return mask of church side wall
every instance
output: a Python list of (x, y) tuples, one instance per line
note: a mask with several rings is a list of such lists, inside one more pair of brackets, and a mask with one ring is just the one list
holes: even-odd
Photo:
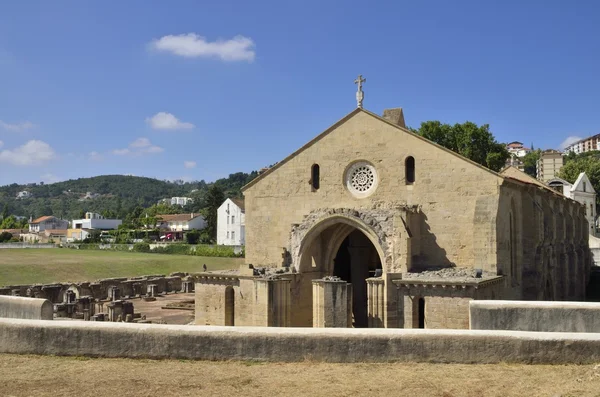
[[(497, 260), (499, 273), (505, 275), (506, 299), (543, 300), (583, 300), (585, 296), (585, 287), (589, 279), (590, 257), (588, 242), (588, 227), (584, 207), (579, 203), (560, 195), (553, 193), (534, 185), (508, 182), (502, 186), (497, 219)], [(514, 239), (511, 239), (511, 212), (513, 216), (513, 227)]]
[[(419, 238), (420, 255), (415, 256), (413, 263), (420, 267), (457, 265), (495, 271), (496, 248), (494, 223), (497, 212), (500, 178), (448, 152), (385, 123), (366, 113), (359, 112), (347, 121), (245, 190), (246, 206), (246, 262), (258, 265), (281, 266), (284, 247), (289, 249), (290, 232), (293, 224), (301, 223), (305, 215), (319, 208), (352, 208), (367, 211), (373, 208), (392, 207), (403, 204), (420, 206), (423, 215)], [(349, 193), (344, 184), (345, 169), (356, 160), (367, 160), (377, 169), (379, 186), (370, 197), (359, 199)], [(405, 176), (405, 158), (414, 156), (416, 181), (407, 186)], [(320, 188), (314, 192), (310, 182), (312, 164), (320, 165)], [(391, 272), (401, 271), (399, 263), (385, 270)]]

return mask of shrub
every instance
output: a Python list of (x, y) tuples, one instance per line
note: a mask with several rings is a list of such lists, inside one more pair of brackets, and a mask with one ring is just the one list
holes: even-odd
[(11, 233), (7, 232), (3, 232), (1, 233), (0, 234), (0, 243), (10, 241), (13, 237)]
[(196, 245), (195, 255), (199, 256), (218, 257), (235, 257), (234, 249), (230, 246), (221, 246), (217, 245), (213, 246), (207, 245)]
[(199, 231), (197, 230), (192, 230), (187, 233), (186, 234), (186, 239), (188, 244), (198, 244), (200, 237), (201, 236)]
[(186, 255), (193, 254), (192, 249), (189, 245), (176, 243), (174, 244), (169, 244), (165, 246), (159, 246), (155, 248), (151, 251), (152, 253), (165, 254), (173, 254)]
[(134, 243), (133, 250), (135, 252), (142, 252), (146, 253), (150, 252), (150, 245), (147, 243), (136, 243), (135, 245)]

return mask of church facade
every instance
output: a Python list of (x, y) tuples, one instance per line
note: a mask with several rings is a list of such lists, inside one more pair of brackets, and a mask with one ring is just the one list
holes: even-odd
[[(468, 301), (475, 299), (583, 300), (591, 262), (588, 244), (588, 227), (583, 206), (555, 191), (531, 180), (518, 171), (498, 174), (406, 130), (402, 109), (387, 109), (382, 117), (358, 108), (243, 188), (246, 210), (246, 261), (248, 268), (229, 274), (205, 273), (197, 275), (196, 298), (196, 324), (238, 325), (327, 326), (317, 324), (316, 288), (320, 280), (333, 276), (347, 285), (349, 325), (357, 327), (468, 328)], [(322, 311), (346, 310), (334, 296)], [(270, 272), (256, 271), (261, 267), (270, 267)]]

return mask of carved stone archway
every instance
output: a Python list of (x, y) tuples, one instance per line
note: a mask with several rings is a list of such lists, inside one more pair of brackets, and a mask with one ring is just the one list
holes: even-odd
[[(398, 271), (396, 261), (401, 256), (408, 256), (410, 251), (408, 247), (408, 232), (398, 211), (386, 209), (365, 210), (357, 209), (339, 208), (337, 209), (321, 209), (315, 210), (305, 217), (302, 223), (293, 225), (290, 237), (290, 244), (291, 264), (297, 272), (306, 271), (301, 267), (302, 257), (313, 242), (322, 232), (336, 225), (335, 229), (331, 230), (331, 235), (327, 244), (322, 251), (325, 268), (329, 268), (331, 262), (343, 240), (354, 230), (359, 230), (372, 242), (380, 257), (384, 273)], [(401, 239), (403, 233), (405, 238)]]

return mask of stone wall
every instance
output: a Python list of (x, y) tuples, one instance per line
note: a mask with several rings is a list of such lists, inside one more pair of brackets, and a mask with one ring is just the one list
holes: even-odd
[(11, 318), (37, 320), (53, 320), (53, 306), (47, 299), (41, 299), (12, 296), (0, 296), (0, 318)]
[(0, 319), (0, 353), (103, 357), (166, 359), (241, 360), (292, 362), (316, 361), (358, 363), (371, 362), (395, 362), (486, 363), (532, 363), (539, 364), (596, 363), (600, 361), (600, 334), (562, 333), (543, 333), (508, 331), (360, 329), (324, 328), (319, 329), (307, 328), (210, 327), (96, 322), (77, 322)]
[(195, 325), (220, 325), (279, 327), (290, 325), (291, 317), (290, 279), (270, 278), (203, 273), (196, 276), (195, 297)]
[(547, 332), (587, 332), (600, 333), (600, 303), (592, 302), (556, 302), (504, 301), (470, 301), (470, 328), (482, 330), (505, 330)]

